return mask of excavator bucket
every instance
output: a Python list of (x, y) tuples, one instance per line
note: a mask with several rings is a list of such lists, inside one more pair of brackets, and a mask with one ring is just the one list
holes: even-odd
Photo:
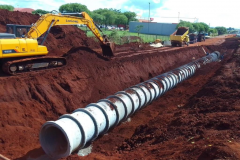
[(101, 45), (103, 55), (105, 56), (109, 56), (110, 57), (114, 56), (115, 48), (115, 43), (111, 42), (106, 42), (106, 43)]

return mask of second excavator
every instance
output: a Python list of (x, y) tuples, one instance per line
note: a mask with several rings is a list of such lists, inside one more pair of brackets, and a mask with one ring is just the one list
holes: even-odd
[[(6, 73), (14, 75), (14, 74), (24, 72), (41, 69), (58, 67), (62, 66), (66, 64), (66, 60), (64, 57), (60, 57), (46, 56), (48, 53), (48, 49), (43, 44), (47, 37), (50, 31), (51, 27), (58, 25), (76, 25), (83, 24), (87, 26), (101, 43), (102, 51), (104, 56), (114, 56), (115, 44), (109, 41), (106, 35), (102, 36), (100, 32), (101, 30), (94, 22), (92, 18), (85, 12), (80, 13), (58, 13), (56, 14), (50, 13), (43, 15), (39, 18), (37, 22), (30, 27), (25, 26), (27, 30), (27, 33), (21, 37), (16, 37), (17, 30), (15, 25), (7, 25), (7, 33), (0, 33), (0, 57), (2, 68), (2, 70)], [(41, 43), (37, 40), (42, 36)]]

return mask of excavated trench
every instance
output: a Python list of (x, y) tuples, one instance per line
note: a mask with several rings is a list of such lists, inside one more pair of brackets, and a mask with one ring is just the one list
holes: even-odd
[(35, 145), (35, 147), (39, 146), (38, 139), (38, 133), (41, 126), (46, 120), (56, 120), (61, 114), (70, 113), (75, 109), (84, 107), (89, 104), (123, 89), (169, 70), (177, 67), (191, 61), (193, 57), (201, 57), (205, 55), (201, 47), (183, 49), (179, 51), (167, 53), (157, 53), (154, 55), (146, 55), (134, 57), (131, 59), (121, 59), (121, 61), (107, 61), (100, 59), (94, 54), (81, 49), (67, 56), (68, 65), (62, 68), (25, 74), (13, 77), (2, 77), (0, 89), (1, 91), (1, 108), (2, 112), (0, 113), (2, 130), (1, 135), (3, 150), (9, 153), (22, 154), (22, 149), (17, 153), (15, 147), (19, 146), (26, 151)]
[[(99, 58), (90, 50), (80, 48), (73, 53), (67, 55), (68, 65), (62, 68), (43, 71), (35, 72), (13, 77), (1, 77), (1, 111), (0, 115), (1, 119), (1, 131), (0, 135), (1, 139), (0, 148), (2, 148), (1, 153), (11, 158), (15, 158), (25, 159), (30, 156), (43, 153), (39, 144), (38, 135), (41, 125), (46, 121), (51, 120), (55, 120), (62, 114), (69, 113), (78, 108), (82, 108), (89, 104), (130, 86), (138, 83), (187, 63), (205, 55), (201, 47), (189, 47), (173, 51), (139, 55), (129, 58), (123, 58), (119, 60), (107, 60)], [(154, 140), (153, 133), (147, 134), (142, 133), (147, 124), (155, 129), (158, 126), (150, 125), (157, 117), (167, 116), (167, 119), (156, 122), (160, 125), (164, 125), (173, 114), (168, 112), (177, 110), (186, 104), (192, 96), (196, 94), (225, 62), (229, 59), (234, 51), (234, 49), (223, 46), (208, 46), (204, 48), (210, 52), (217, 50), (228, 53), (223, 62), (211, 64), (200, 70), (197, 75), (183, 83), (149, 106), (135, 114), (130, 123), (126, 123), (119, 126), (112, 130), (107, 136), (103, 136), (93, 143), (93, 153), (89, 155), (89, 158), (114, 156), (116, 152), (120, 159), (125, 157), (123, 153), (129, 153), (132, 149), (135, 157), (135, 142), (137, 146), (149, 139)], [(138, 154), (139, 158), (144, 155)]]
[[(150, 52), (143, 51), (136, 54), (128, 53), (118, 54), (117, 58), (109, 59), (102, 56), (93, 49), (99, 49), (99, 44), (92, 39), (87, 38), (85, 34), (74, 27), (65, 26), (53, 28), (47, 42), (51, 55), (63, 55), (67, 58), (68, 64), (61, 68), (35, 72), (9, 77), (4, 75), (0, 78), (0, 92), (1, 96), (0, 103), (0, 154), (13, 159), (47, 159), (39, 144), (39, 132), (43, 123), (50, 120), (57, 120), (60, 115), (69, 113), (78, 108), (82, 108), (89, 104), (121, 90), (192, 61), (205, 55), (201, 47), (197, 46), (165, 51), (158, 50)], [(239, 76), (239, 60), (237, 56), (233, 57), (233, 53), (236, 54), (239, 43), (236, 38), (228, 38), (222, 45), (215, 45), (203, 46), (207, 52), (217, 51), (227, 53), (223, 61), (210, 64), (200, 69), (193, 77), (174, 88), (152, 104), (133, 115), (130, 122), (119, 125), (107, 134), (97, 139), (93, 144), (93, 150), (91, 154), (85, 157), (79, 157), (75, 154), (65, 159), (160, 159), (203, 159), (207, 157), (220, 158), (229, 157), (238, 159), (240, 154), (233, 147), (238, 146), (239, 130), (236, 124), (239, 116), (239, 102), (233, 100), (238, 98)], [(25, 18), (29, 18), (28, 23), (33, 23), (36, 18), (24, 14)], [(16, 13), (13, 17), (21, 13)], [(2, 26), (5, 22), (1, 21)], [(26, 22), (18, 22), (22, 24)]]

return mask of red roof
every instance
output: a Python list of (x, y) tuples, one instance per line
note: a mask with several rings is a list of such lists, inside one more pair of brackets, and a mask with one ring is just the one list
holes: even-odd
[(139, 22), (149, 22), (149, 20), (143, 19), (138, 19)]
[(32, 13), (33, 10), (34, 12), (34, 9), (28, 8), (15, 8), (14, 11), (26, 12), (31, 13)]

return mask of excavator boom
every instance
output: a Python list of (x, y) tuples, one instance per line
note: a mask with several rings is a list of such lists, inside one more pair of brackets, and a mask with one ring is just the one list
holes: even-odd
[[(110, 42), (109, 41), (106, 36), (101, 36), (101, 35), (98, 28), (95, 24), (93, 20), (86, 12), (83, 12), (79, 14), (81, 17), (72, 16), (68, 15), (56, 14), (46, 14), (40, 17), (38, 21), (34, 24), (26, 35), (27, 38), (31, 38), (36, 39), (38, 38), (46, 32), (48, 32), (52, 26), (61, 25), (76, 25), (83, 24), (87, 26), (93, 33), (97, 39), (101, 42), (102, 52), (103, 50), (103, 55), (109, 56), (113, 56), (114, 54), (115, 47), (114, 43)], [(46, 37), (44, 37), (43, 43), (44, 41)]]

